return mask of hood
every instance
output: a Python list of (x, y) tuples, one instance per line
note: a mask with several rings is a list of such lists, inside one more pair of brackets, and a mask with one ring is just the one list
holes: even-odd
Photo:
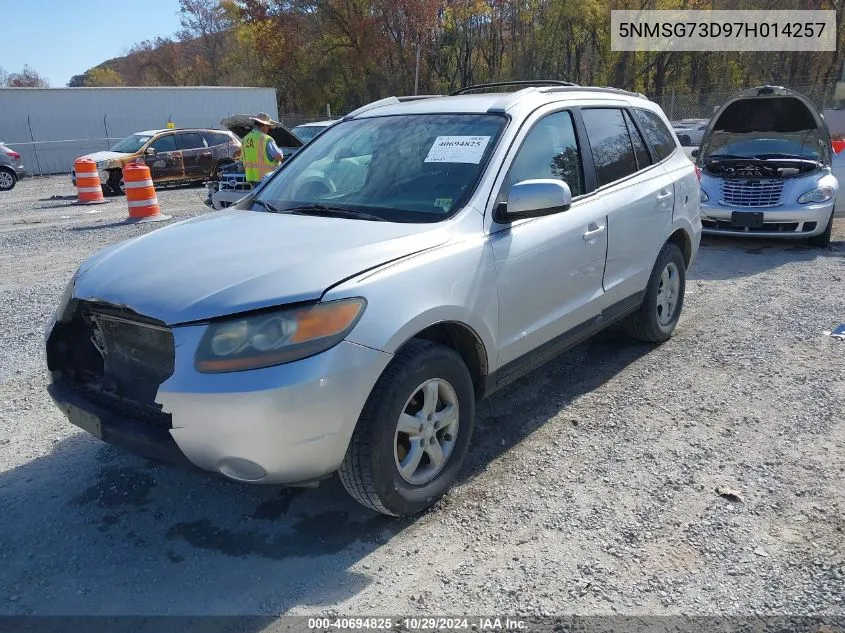
[(267, 307), (318, 299), (328, 287), (373, 267), (444, 243), (449, 238), (445, 228), (437, 224), (412, 224), (287, 215), (245, 210), (229, 210), (198, 217), (165, 227), (111, 247), (92, 256), (80, 266), (74, 293), (77, 299), (102, 301), (129, 308), (140, 314), (160, 320), (169, 325), (207, 319)]
[(98, 162), (117, 159), (125, 159), (132, 155), (126, 153), (110, 151), (100, 151), (82, 156), (81, 158), (87, 158)]
[(750, 158), (758, 154), (794, 154), (826, 165), (830, 164), (830, 138), (827, 126), (822, 116), (810, 100), (798, 93), (781, 87), (764, 86), (740, 92), (719, 108), (705, 131), (698, 160), (699, 165), (704, 165), (711, 154), (720, 153), (739, 155)]
[[(253, 115), (242, 114), (237, 115), (232, 115), (223, 119), (221, 125), (241, 138), (245, 137), (253, 128), (253, 123), (250, 118)], [(287, 128), (280, 124), (272, 127), (269, 134), (280, 148), (297, 148), (303, 145), (302, 141)]]

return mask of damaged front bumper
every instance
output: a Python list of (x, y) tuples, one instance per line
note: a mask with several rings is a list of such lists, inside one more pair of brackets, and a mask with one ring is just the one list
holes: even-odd
[(106, 393), (81, 379), (70, 364), (75, 355), (61, 351), (73, 346), (85, 329), (66, 323), (51, 325), (46, 333), (51, 397), (72, 423), (105, 441), (146, 457), (219, 473), (231, 479), (246, 482), (274, 484), (299, 484), (318, 480), (336, 471), (344, 456), (355, 425), (372, 388), (392, 355), (346, 341), (323, 353), (288, 364), (248, 371), (203, 375), (194, 369), (194, 352), (206, 327), (202, 325), (168, 328), (173, 336), (174, 355), (171, 375), (160, 384), (150, 402), (133, 402), (122, 395), (118, 376), (116, 394)]

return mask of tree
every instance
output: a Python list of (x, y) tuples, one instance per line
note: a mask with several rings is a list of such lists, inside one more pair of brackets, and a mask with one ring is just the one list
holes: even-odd
[(83, 84), (86, 87), (98, 87), (121, 86), (125, 85), (123, 78), (112, 68), (95, 67), (86, 72)]
[(13, 73), (9, 74), (6, 83), (7, 87), (29, 87), (44, 88), (49, 87), (49, 82), (28, 65), (25, 65), (22, 71), (18, 73)]

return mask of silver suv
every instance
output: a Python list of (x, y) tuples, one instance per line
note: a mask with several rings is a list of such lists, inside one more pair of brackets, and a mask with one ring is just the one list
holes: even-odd
[(388, 98), (361, 108), (321, 134), (236, 207), (178, 223), (113, 246), (85, 260), (70, 283), (45, 334), (51, 396), (72, 423), (105, 440), (146, 456), (192, 465), (243, 482), (308, 485), (337, 471), (350, 494), (364, 505), (390, 515), (412, 515), (432, 505), (453, 483), (470, 446), (476, 401), (525, 374), (575, 344), (620, 320), (636, 338), (658, 342), (670, 338), (683, 307), (686, 274), (700, 241), (699, 180), (658, 106), (634, 92), (545, 83), (505, 93), (487, 85), (446, 97)]

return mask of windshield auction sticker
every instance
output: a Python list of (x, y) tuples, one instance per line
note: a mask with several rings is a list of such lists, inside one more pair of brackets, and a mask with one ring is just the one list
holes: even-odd
[(490, 139), (490, 136), (438, 136), (425, 159), (425, 163), (460, 163), (479, 164)]
[(611, 10), (611, 50), (616, 51), (762, 51), (836, 51), (836, 11), (831, 10)]

